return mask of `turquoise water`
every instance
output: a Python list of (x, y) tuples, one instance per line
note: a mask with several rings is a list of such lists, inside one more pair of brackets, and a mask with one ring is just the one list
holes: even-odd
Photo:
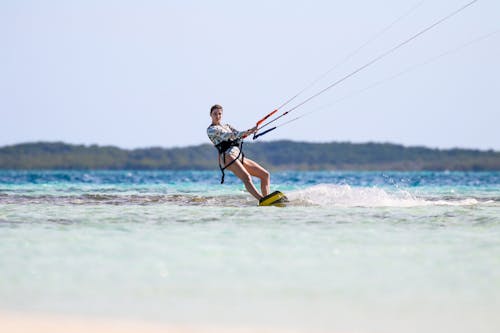
[(289, 329), (306, 332), (444, 332), (498, 332), (500, 307), (500, 173), (416, 172), (281, 172), (272, 174), (273, 189), (284, 191), (292, 201), (286, 208), (259, 207), (233, 176), (226, 176), (226, 184), (220, 185), (218, 172), (61, 171), (41, 172), (0, 171), (0, 310), (35, 311), (132, 318), (181, 323)]

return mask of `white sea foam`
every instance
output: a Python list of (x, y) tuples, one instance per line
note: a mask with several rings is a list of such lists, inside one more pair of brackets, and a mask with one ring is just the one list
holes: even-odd
[(353, 187), (346, 185), (320, 184), (302, 190), (292, 191), (287, 194), (292, 203), (325, 206), (365, 207), (408, 207), (438, 205), (460, 206), (475, 205), (479, 203), (476, 199), (472, 198), (443, 200), (433, 200), (429, 198), (421, 198), (410, 192), (408, 190), (398, 189), (391, 191), (386, 189), (375, 187)]

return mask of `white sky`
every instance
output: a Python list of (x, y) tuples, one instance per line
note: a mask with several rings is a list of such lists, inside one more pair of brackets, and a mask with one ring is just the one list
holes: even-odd
[[(168, 147), (207, 143), (206, 128), (209, 124), (209, 107), (215, 103), (223, 104), (225, 121), (240, 129), (250, 128), (258, 120), (334, 65), (420, 1), (416, 0), (284, 1), (266, 0), (242, 1), (106, 1), (96, 0), (68, 1), (0, 1), (0, 145), (42, 140), (86, 144), (114, 145), (126, 148), (157, 146)], [(481, 0), (471, 7), (394, 53), (290, 114), (286, 120), (325, 105), (331, 106), (276, 130), (261, 139), (266, 140), (288, 139), (315, 142), (345, 141), (358, 142), (387, 142), (445, 148), (458, 147), (500, 150), (500, 33), (336, 104), (339, 98), (500, 28), (500, 0)], [(460, 0), (423, 1), (413, 12), (302, 96), (304, 98), (333, 82), (468, 2)]]

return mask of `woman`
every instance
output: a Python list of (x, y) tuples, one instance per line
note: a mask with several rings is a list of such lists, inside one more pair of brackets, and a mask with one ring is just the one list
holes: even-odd
[[(270, 175), (268, 171), (252, 160), (245, 157), (241, 151), (242, 139), (257, 131), (257, 127), (242, 132), (238, 131), (228, 124), (222, 125), (221, 123), (223, 112), (222, 106), (216, 104), (210, 108), (210, 114), (212, 121), (211, 125), (207, 129), (207, 135), (219, 151), (219, 164), (223, 174), (221, 184), (224, 180), (224, 168), (232, 171), (244, 184), (248, 192), (259, 201), (268, 195), (270, 190)], [(251, 175), (259, 178), (261, 182), (261, 193), (257, 190), (252, 181)]]

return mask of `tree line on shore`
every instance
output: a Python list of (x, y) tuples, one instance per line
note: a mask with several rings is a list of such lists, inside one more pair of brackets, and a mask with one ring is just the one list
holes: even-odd
[[(386, 143), (366, 143), (358, 144), (346, 142), (314, 143), (287, 141), (271, 141), (269, 142), (246, 143), (243, 148), (246, 155), (272, 170), (392, 170), (403, 171), (438, 170), (483, 171), (500, 170), (500, 152), (491, 150), (457, 149), (434, 149), (423, 147), (406, 147), (401, 145)], [(59, 142), (34, 142), (0, 147), (0, 169), (7, 170), (32, 169), (53, 169), (164, 170), (208, 170), (218, 168), (217, 159), (217, 152), (212, 145), (206, 144), (177, 148), (168, 148), (154, 147), (128, 150), (112, 146), (76, 145)]]

